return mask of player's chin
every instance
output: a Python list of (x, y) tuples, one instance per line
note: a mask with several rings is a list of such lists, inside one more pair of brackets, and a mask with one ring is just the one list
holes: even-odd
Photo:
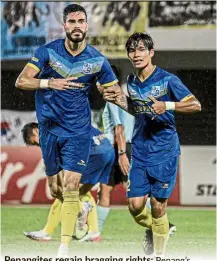
[(133, 66), (138, 69), (140, 69), (145, 67), (145, 64), (141, 61), (134, 62), (132, 61)]
[(73, 37), (71, 38), (72, 42), (77, 43), (82, 42), (84, 38), (85, 37)]
[(133, 64), (136, 69), (141, 69), (145, 67), (143, 64)]

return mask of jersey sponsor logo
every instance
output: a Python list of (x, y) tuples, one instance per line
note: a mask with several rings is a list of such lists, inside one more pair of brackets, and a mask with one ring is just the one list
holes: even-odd
[(141, 105), (139, 106), (134, 106), (133, 108), (135, 113), (138, 114), (142, 113), (155, 114), (154, 110), (153, 109), (153, 108), (147, 105)]
[(84, 63), (83, 66), (82, 70), (84, 74), (92, 74), (93, 72), (92, 68), (92, 64), (88, 63)]

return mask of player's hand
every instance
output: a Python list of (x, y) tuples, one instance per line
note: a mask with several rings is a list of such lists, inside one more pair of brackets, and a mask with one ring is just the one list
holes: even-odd
[(128, 158), (126, 154), (121, 154), (123, 155), (119, 155), (119, 159), (118, 160), (119, 166), (123, 174), (127, 176), (129, 172), (130, 168), (130, 164)]
[(116, 85), (115, 83), (115, 85), (107, 87), (103, 87), (103, 97), (106, 101), (115, 102), (117, 98), (118, 97), (120, 96), (122, 91), (119, 85), (118, 84)]
[(152, 120), (157, 117), (157, 115), (163, 114), (165, 112), (166, 108), (165, 102), (159, 101), (156, 100), (153, 96), (149, 96), (149, 99), (154, 103), (151, 106), (154, 111), (156, 114), (152, 119)]
[(80, 88), (84, 87), (84, 85), (80, 83), (74, 82), (73, 81), (73, 80), (77, 80), (79, 78), (75, 77), (68, 77), (70, 78), (62, 79), (57, 79), (51, 78), (53, 79), (49, 80), (49, 88), (59, 90), (64, 90), (76, 88)]

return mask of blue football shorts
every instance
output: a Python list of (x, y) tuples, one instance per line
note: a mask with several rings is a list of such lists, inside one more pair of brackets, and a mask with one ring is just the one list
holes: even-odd
[(138, 163), (132, 160), (131, 167), (128, 180), (127, 194), (127, 198), (140, 197), (147, 195), (157, 198), (162, 198), (166, 199), (169, 198), (174, 188), (176, 181), (178, 166), (178, 156), (163, 163), (153, 166), (145, 167)]
[(88, 135), (78, 135), (75, 137), (59, 137), (47, 131), (47, 130), (40, 126), (39, 129), (39, 137), (40, 145), (45, 166), (46, 167), (45, 172), (47, 176), (52, 176), (58, 174), (62, 170), (66, 170), (76, 172), (83, 174), (87, 166), (91, 144), (91, 137)]
[(90, 155), (86, 170), (84, 172), (81, 178), (80, 184), (90, 184), (94, 185), (98, 183), (99, 182), (103, 184), (107, 184), (110, 176), (111, 169), (114, 163), (115, 158), (115, 154), (113, 149), (103, 154), (96, 154)]

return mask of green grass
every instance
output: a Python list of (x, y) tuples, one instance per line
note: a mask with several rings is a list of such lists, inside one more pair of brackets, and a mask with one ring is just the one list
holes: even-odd
[[(170, 221), (177, 226), (177, 231), (175, 235), (171, 237), (167, 249), (168, 255), (174, 258), (180, 256), (184, 257), (199, 256), (216, 256), (216, 214), (215, 210), (196, 210), (168, 209)], [(55, 255), (59, 244), (60, 227), (56, 230), (51, 242), (44, 243), (28, 240), (22, 233), (23, 230), (38, 230), (42, 229), (45, 223), (49, 209), (36, 207), (30, 208), (25, 208), (2, 207), (2, 224), (2, 239), (1, 243), (2, 251), (2, 255), (10, 254), (12, 256), (27, 255), (33, 253), (40, 256), (47, 255)], [(79, 243), (76, 241), (72, 241), (70, 248), (71, 255), (91, 255), (96, 256), (105, 253), (114, 257), (121, 256), (131, 256), (144, 255), (142, 249), (141, 243), (144, 235), (144, 229), (135, 223), (126, 209), (112, 209), (105, 225), (102, 235), (103, 240), (98, 243)]]

